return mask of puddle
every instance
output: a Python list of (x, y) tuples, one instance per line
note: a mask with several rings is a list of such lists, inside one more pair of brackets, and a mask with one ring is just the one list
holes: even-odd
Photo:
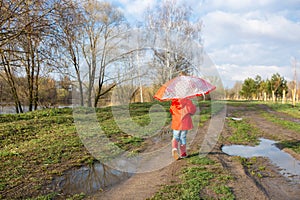
[(266, 157), (270, 159), (271, 163), (272, 163), (278, 167), (279, 167), (279, 172), (286, 177), (291, 177), (295, 176), (300, 177), (300, 161), (295, 159), (289, 154), (283, 151), (276, 147), (276, 141), (260, 138), (260, 145), (256, 146), (232, 145), (228, 146), (224, 146), (222, 147), (222, 151), (227, 154), (233, 156), (239, 156), (247, 158), (254, 157)]
[(68, 171), (61, 176), (54, 179), (50, 187), (56, 191), (64, 195), (73, 194), (83, 193), (89, 195), (101, 190), (106, 189), (115, 185), (120, 182), (129, 178), (132, 174), (126, 172), (122, 172), (108, 167), (100, 163), (96, 163), (91, 166), (84, 166), (78, 169), (73, 169)]

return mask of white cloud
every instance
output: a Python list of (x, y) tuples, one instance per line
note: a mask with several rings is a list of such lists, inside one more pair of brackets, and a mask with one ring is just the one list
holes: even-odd
[(252, 65), (242, 66), (231, 64), (224, 64), (222, 65), (217, 65), (216, 67), (225, 86), (226, 87), (233, 87), (234, 83), (237, 81), (241, 81), (241, 82), (248, 78), (252, 78), (254, 79), (257, 75), (261, 76), (263, 80), (266, 80), (271, 78), (273, 74), (279, 73), (282, 76), (288, 81), (291, 81), (293, 78), (293, 68), (290, 66), (283, 66), (285, 67), (272, 65), (271, 66), (261, 65)]
[[(293, 56), (300, 60), (300, 23), (299, 18), (292, 20), (286, 17), (291, 15), (286, 9), (284, 12), (270, 13), (266, 10), (261, 10), (251, 10), (243, 13), (217, 10), (212, 11), (203, 16), (204, 27), (203, 34), (205, 50), (209, 53), (211, 58), (219, 67), (220, 73), (226, 81), (223, 84), (232, 85), (233, 81), (242, 81), (248, 76), (252, 77), (256, 75), (260, 75), (265, 77), (277, 72), (288, 80), (293, 79), (293, 72), (290, 61)], [(297, 70), (300, 71), (300, 65)]]
[(259, 7), (268, 5), (272, 1), (266, 0), (260, 1), (256, 1), (255, 3), (251, 0), (242, 0), (244, 1), (236, 0), (225, 0), (227, 1), (221, 0), (214, 0), (210, 1), (205, 1), (206, 3), (211, 4), (210, 7), (218, 9), (222, 8), (222, 9), (239, 11), (247, 9), (246, 10), (252, 9), (254, 7)]
[(111, 0), (111, 2), (116, 3), (114, 4), (119, 5), (120, 8), (123, 12), (128, 20), (134, 22), (143, 20), (144, 16), (143, 16), (148, 7), (150, 7), (150, 8), (157, 4), (157, 0), (116, 0)]
[[(261, 75), (263, 77), (267, 77), (277, 72), (288, 79), (293, 78), (293, 70), (291, 70), (291, 58), (294, 57), (300, 62), (300, 4), (299, 0), (263, 0), (259, 1), (245, 0), (200, 0), (192, 0), (186, 1), (182, 0), (178, 0), (179, 3), (187, 3), (193, 10), (195, 15), (199, 16), (204, 23), (203, 36), (205, 50), (216, 65), (220, 71), (221, 76), (224, 76), (224, 80), (233, 81), (242, 81), (249, 76)], [(143, 20), (142, 16), (148, 6), (154, 6), (162, 1), (157, 0), (111, 0), (119, 4), (126, 16), (131, 18), (131, 21)], [(300, 74), (300, 65), (298, 68), (298, 74)]]
[(281, 43), (287, 43), (291, 44), (295, 42), (300, 42), (299, 36), (300, 34), (300, 26), (299, 22), (293, 22), (287, 19), (282, 16), (271, 14), (263, 14), (260, 12), (251, 12), (242, 14), (238, 13), (231, 13), (220, 11), (216, 11), (209, 13), (203, 17), (204, 27), (204, 38), (207, 43), (205, 45), (220, 45), (234, 43), (239, 43), (245, 41), (258, 41), (264, 43), (264, 42)]
[(218, 10), (223, 10), (221, 11), (229, 12), (242, 13), (247, 12), (250, 10), (261, 10), (265, 12), (268, 12), (272, 13), (284, 10), (289, 10), (289, 12), (299, 12), (300, 5), (298, 0), (287, 0), (283, 1), (279, 0), (262, 0), (258, 1), (246, 0), (240, 1), (242, 0), (203, 0), (201, 3), (201, 7), (204, 12), (210, 12)]

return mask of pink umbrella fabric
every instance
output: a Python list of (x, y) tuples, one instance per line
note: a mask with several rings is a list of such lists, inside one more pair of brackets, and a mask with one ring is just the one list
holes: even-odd
[(212, 91), (216, 89), (217, 88), (205, 80), (201, 78), (192, 76), (179, 76), (167, 82), (159, 88), (159, 89), (153, 97), (161, 101), (166, 101), (175, 99), (190, 98), (198, 96), (203, 96), (208, 94)]

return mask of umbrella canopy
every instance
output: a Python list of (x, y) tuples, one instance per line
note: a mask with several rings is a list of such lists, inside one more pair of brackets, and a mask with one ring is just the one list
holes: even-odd
[(153, 97), (161, 101), (165, 101), (169, 100), (185, 98), (191, 98), (197, 96), (203, 96), (209, 93), (215, 89), (217, 88), (205, 80), (201, 78), (192, 76), (179, 76), (167, 82), (159, 88), (159, 89)]

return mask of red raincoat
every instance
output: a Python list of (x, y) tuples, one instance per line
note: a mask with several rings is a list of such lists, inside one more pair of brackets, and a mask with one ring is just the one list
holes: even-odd
[(171, 128), (174, 130), (189, 130), (193, 128), (193, 125), (191, 115), (193, 115), (196, 111), (196, 107), (192, 102), (190, 99), (180, 99), (178, 100), (173, 100), (170, 109), (170, 111), (172, 115), (172, 124)]

